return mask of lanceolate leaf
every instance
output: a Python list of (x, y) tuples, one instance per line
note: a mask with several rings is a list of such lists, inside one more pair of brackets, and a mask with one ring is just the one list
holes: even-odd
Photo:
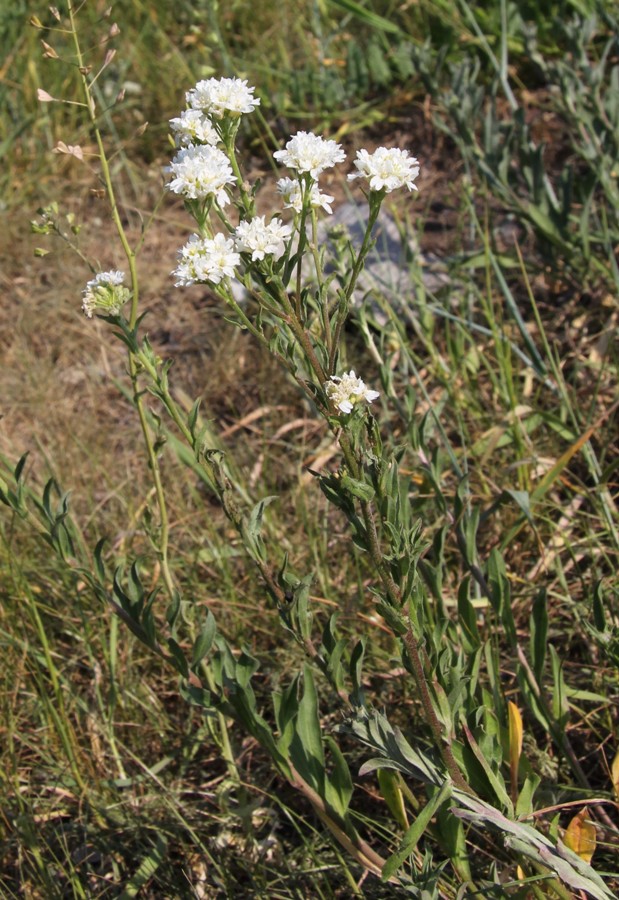
[(470, 584), (470, 577), (467, 576), (462, 582), (458, 591), (458, 614), (464, 645), (468, 653), (473, 653), (481, 644), (476, 618), (476, 613), (469, 596)]
[(543, 671), (546, 658), (548, 631), (548, 618), (546, 592), (542, 589), (534, 599), (530, 623), (531, 629), (531, 654), (534, 672), (538, 682), (541, 683), (543, 679)]
[(398, 850), (389, 859), (383, 868), (382, 877), (383, 881), (387, 880), (408, 858), (413, 851), (439, 807), (449, 798), (452, 788), (451, 781), (446, 781), (421, 811), (404, 836)]
[(216, 627), (215, 618), (208, 609), (206, 619), (199, 634), (194, 643), (191, 662), (192, 667), (196, 667), (209, 652), (213, 644), (216, 632)]
[(568, 693), (563, 674), (563, 669), (562, 662), (554, 646), (550, 643), (549, 650), (553, 676), (553, 686), (552, 709), (554, 718), (561, 729), (565, 728), (569, 717), (569, 709)]
[(309, 665), (305, 665), (303, 681), (304, 691), (299, 703), (298, 713), (294, 737), (290, 745), (290, 753), (293, 764), (304, 779), (308, 781), (322, 797), (325, 793), (324, 787), (325, 779), (325, 763), (318, 709), (318, 700), (312, 671)]
[(277, 723), (280, 735), (278, 742), (278, 747), (284, 755), (287, 755), (290, 744), (294, 736), (295, 730), (295, 719), (298, 707), (298, 695), (300, 675), (297, 675), (290, 684), (281, 693), (274, 696), (275, 711)]
[(526, 777), (519, 793), (516, 808), (516, 817), (521, 818), (526, 816), (533, 812), (533, 796), (541, 780), (540, 776), (531, 772)]
[(409, 824), (403, 799), (403, 794), (400, 785), (401, 776), (395, 770), (389, 769), (377, 769), (377, 778), (382, 796), (399, 826), (404, 829), (408, 828)]
[(494, 791), (496, 797), (503, 807), (510, 815), (513, 811), (512, 803), (508, 795), (501, 775), (494, 770), (479, 746), (467, 724), (463, 722), (462, 726), (470, 748), (481, 767), (490, 785)]
[(518, 770), (523, 741), (523, 726), (521, 714), (517, 706), (512, 701), (508, 701), (508, 708), (509, 756), (510, 760), (511, 794), (514, 805), (517, 801), (518, 791)]
[(326, 781), (326, 800), (329, 806), (342, 818), (347, 814), (353, 790), (353, 784), (348, 765), (337, 743), (331, 736), (327, 736), (326, 740), (330, 753), (333, 765), (333, 769)]
[(356, 644), (351, 653), (350, 658), (349, 671), (353, 686), (351, 694), (351, 702), (355, 705), (361, 707), (364, 705), (363, 699), (362, 676), (362, 672), (365, 649), (365, 641), (362, 637)]
[(179, 645), (173, 638), (169, 637), (167, 641), (168, 649), (170, 651), (171, 659), (177, 670), (184, 678), (187, 678), (189, 674), (189, 667), (184, 653)]

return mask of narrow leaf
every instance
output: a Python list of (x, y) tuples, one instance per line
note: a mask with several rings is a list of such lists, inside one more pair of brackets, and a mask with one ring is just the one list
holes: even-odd
[(596, 629), (601, 632), (604, 632), (606, 628), (606, 618), (604, 606), (604, 601), (602, 584), (599, 580), (594, 587), (592, 609), (594, 624)]
[(490, 763), (481, 749), (468, 725), (464, 721), (462, 726), (470, 748), (475, 758), (482, 768), (491, 787), (494, 791), (496, 798), (511, 817), (513, 814), (513, 806), (511, 800), (506, 791), (501, 774), (494, 771)]
[(305, 664), (303, 678), (304, 692), (299, 704), (295, 735), (290, 747), (291, 758), (299, 773), (324, 797), (325, 764), (318, 708), (318, 699), (314, 680), (311, 668)]
[(191, 668), (195, 668), (209, 652), (213, 644), (216, 631), (216, 626), (215, 619), (209, 609), (207, 616), (200, 633), (195, 641), (192, 652)]
[(169, 637), (167, 643), (171, 658), (171, 662), (182, 676), (186, 678), (189, 676), (189, 670), (187, 661), (181, 647), (173, 638)]
[(408, 828), (409, 824), (403, 798), (400, 782), (401, 777), (398, 772), (390, 769), (378, 769), (377, 774), (378, 782), (382, 796), (399, 826), (404, 829)]
[(349, 672), (353, 683), (353, 688), (351, 692), (351, 702), (360, 707), (364, 705), (364, 699), (362, 683), (362, 678), (363, 662), (365, 650), (365, 641), (362, 637), (356, 644), (351, 653), (350, 658)]
[(28, 457), (29, 452), (25, 452), (19, 460), (15, 468), (14, 474), (15, 480), (18, 483), (21, 479), (22, 473)]
[(518, 708), (512, 701), (508, 701), (508, 724), (511, 789), (512, 802), (516, 805), (518, 796), (518, 772), (520, 757), (522, 752), (523, 736), (523, 726), (521, 714)]
[(520, 490), (506, 489), (502, 495), (513, 500), (523, 513), (531, 525), (533, 523), (533, 519), (531, 513), (529, 492)]
[(517, 706), (512, 701), (508, 701), (508, 708), (509, 733), (510, 747), (510, 758), (515, 759), (517, 764), (521, 755), (523, 742), (523, 724), (521, 714)]
[(548, 470), (532, 493), (531, 500), (535, 502), (539, 501), (547, 492), (552, 486), (573, 458), (590, 439), (598, 427), (594, 425), (585, 431), (563, 454), (552, 467)]
[(343, 818), (348, 810), (353, 790), (353, 785), (348, 764), (337, 743), (331, 736), (327, 736), (326, 741), (332, 757), (333, 769), (326, 783), (326, 798), (331, 808)]
[(518, 796), (516, 807), (516, 818), (522, 818), (528, 816), (533, 812), (533, 800), (534, 794), (541, 780), (540, 776), (530, 772), (525, 778), (524, 782)]
[(536, 596), (533, 602), (532, 612), (530, 622), (531, 637), (530, 642), (531, 654), (534, 673), (539, 684), (543, 679), (543, 673), (546, 656), (548, 633), (548, 617), (546, 592), (543, 588)]
[(554, 646), (550, 643), (549, 651), (552, 668), (553, 680), (552, 705), (552, 711), (554, 719), (562, 730), (566, 727), (569, 717), (570, 710), (567, 687), (565, 683), (563, 672), (563, 664)]
[(470, 577), (466, 576), (463, 580), (458, 591), (458, 595), (457, 599), (459, 623), (462, 630), (463, 644), (468, 654), (475, 652), (481, 643), (477, 623), (477, 615), (469, 597), (470, 583)]
[(440, 789), (421, 811), (404, 836), (399, 848), (387, 861), (383, 868), (381, 876), (381, 881), (387, 881), (408, 858), (413, 851), (439, 807), (448, 799), (451, 793), (452, 785), (450, 781), (446, 781)]

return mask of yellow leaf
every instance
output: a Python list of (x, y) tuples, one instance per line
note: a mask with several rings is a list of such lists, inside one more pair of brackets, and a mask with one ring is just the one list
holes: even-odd
[(521, 714), (518, 708), (513, 702), (509, 701), (508, 706), (509, 746), (510, 744), (510, 760), (518, 762), (522, 751), (523, 737), (523, 724)]
[(619, 749), (614, 758), (613, 762), (611, 766), (611, 778), (615, 793), (615, 794), (619, 800)]
[(596, 830), (595, 826), (589, 819), (589, 814), (588, 807), (585, 806), (570, 822), (566, 830), (564, 837), (564, 843), (582, 859), (587, 863), (591, 862), (596, 846)]
[(523, 736), (523, 726), (521, 714), (517, 706), (512, 702), (508, 700), (508, 723), (509, 745), (510, 771), (511, 795), (512, 802), (516, 805), (518, 797), (518, 774), (519, 762), (522, 750)]

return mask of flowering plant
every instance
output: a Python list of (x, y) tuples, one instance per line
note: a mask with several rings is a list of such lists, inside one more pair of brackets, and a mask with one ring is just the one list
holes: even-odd
[(106, 272), (101, 272), (88, 282), (83, 292), (82, 310), (89, 319), (96, 313), (113, 316), (120, 314), (123, 307), (130, 298), (131, 293), (124, 285), (125, 275), (122, 271), (117, 270)]
[[(269, 540), (269, 496), (252, 502), (247, 491), (235, 489), (233, 468), (208, 434), (197, 399), (189, 410), (177, 399), (169, 379), (170, 361), (162, 361), (149, 342), (139, 304), (137, 254), (125, 232), (97, 116), (92, 74), (81, 58), (71, 3), (69, 9), (90, 125), (97, 142), (102, 179), (129, 271), (100, 271), (85, 286), (82, 305), (86, 317), (98, 316), (127, 348), (131, 396), (138, 415), (158, 509), (158, 522), (148, 524), (166, 600), (142, 582), (138, 561), (110, 572), (102, 540), (88, 559), (70, 529), (67, 497), (53, 510), (48, 489), (31, 511), (23, 484), (23, 460), (15, 467), (13, 488), (0, 478), (0, 500), (22, 517), (32, 516), (47, 542), (144, 645), (178, 673), (182, 696), (204, 711), (236, 788), (242, 787), (228, 733), (233, 721), (264, 750), (278, 775), (302, 795), (337, 842), (365, 870), (420, 897), (415, 878), (424, 866), (415, 847), (429, 828), (465, 888), (471, 881), (464, 825), (499, 832), (516, 858), (554, 876), (557, 893), (567, 884), (603, 900), (610, 896), (589, 869), (521, 820), (530, 810), (536, 781), (527, 779), (522, 799), (508, 793), (501, 768), (504, 740), (477, 688), (482, 649), (466, 580), (457, 597), (462, 647), (444, 637), (455, 627), (444, 607), (440, 578), (424, 558), (429, 545), (410, 503), (410, 481), (400, 468), (401, 448), (382, 441), (378, 400), (395, 405), (389, 370), (366, 327), (364, 334), (380, 372), (363, 376), (372, 384), (380, 379), (381, 392), (367, 385), (348, 364), (345, 330), (385, 195), (397, 189), (415, 190), (420, 164), (403, 149), (359, 150), (350, 181), (361, 179), (370, 211), (360, 247), (347, 246), (348, 266), (330, 270), (318, 237), (317, 214), (331, 214), (334, 198), (321, 190), (320, 176), (346, 159), (339, 143), (302, 130), (272, 155), (291, 172), (277, 182), (283, 209), (258, 213), (259, 195), (243, 176), (237, 153), (237, 136), (242, 118), (260, 105), (247, 81), (233, 78), (201, 80), (186, 96), (188, 107), (170, 122), (178, 149), (168, 169), (168, 190), (182, 197), (195, 229), (179, 253), (172, 277), (179, 288), (203, 283), (227, 306), (229, 322), (246, 331), (269, 352), (331, 434), (339, 453), (333, 471), (309, 471), (327, 500), (341, 513), (363, 558), (377, 621), (390, 634), (399, 676), (412, 684), (422, 723), (419, 734), (406, 736), (381, 710), (364, 669), (371, 631), (347, 645), (333, 616), (317, 637), (310, 598), (311, 573), (296, 576), (286, 554)], [(293, 676), (272, 691), (272, 710), (259, 712), (253, 683), (260, 664), (245, 646), (237, 649), (222, 635), (212, 610), (188, 603), (170, 557), (170, 528), (160, 456), (163, 440), (163, 413), (192, 468), (217, 499), (279, 615), (282, 640), (290, 638), (304, 659)], [(338, 739), (341, 735), (372, 753), (360, 773), (376, 772), (380, 791), (404, 837), (387, 861), (363, 833), (355, 810), (351, 766)], [(515, 634), (502, 568), (496, 559), (487, 568), (490, 602), (507, 630)], [(470, 533), (461, 535), (470, 572), (481, 578), (475, 554), (475, 523), (457, 494), (455, 519), (470, 523)], [(336, 704), (338, 729), (322, 716), (318, 681)], [(422, 452), (420, 430), (410, 426), (431, 483), (436, 473)], [(484, 716), (490, 721), (481, 750), (472, 731)], [(510, 738), (508, 753), (516, 789), (519, 754)], [(422, 807), (407, 784), (410, 780), (424, 784), (425, 802)], [(144, 400), (146, 391), (161, 404), (158, 414), (149, 414)], [(431, 539), (437, 558), (443, 553), (443, 529)], [(416, 819), (409, 827), (407, 805), (415, 808)]]

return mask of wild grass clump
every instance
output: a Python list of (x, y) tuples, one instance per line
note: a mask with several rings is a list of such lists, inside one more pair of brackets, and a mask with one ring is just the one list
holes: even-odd
[[(285, 14), (280, 34), (270, 6), (257, 4), (254, 26), (273, 39), (272, 55), (256, 57), (239, 3), (198, 16), (195, 7), (126, 11), (136, 47), (115, 54), (120, 29), (97, 3), (53, 9), (32, 20), (55, 78), (37, 84), (59, 178), (75, 178), (33, 218), (37, 265), (12, 274), (1, 339), (8, 364), (1, 376), (6, 405), (0, 473), (0, 639), (4, 649), (1, 892), (6, 897), (349, 897), (613, 897), (617, 891), (619, 630), (616, 395), (616, 212), (613, 177), (617, 109), (602, 87), (616, 78), (616, 38), (609, 13), (571, 6), (553, 32), (540, 12), (480, 6), (332, 3), (304, 8), (323, 59), (292, 80), (276, 86), (274, 63), (309, 38)], [(398, 128), (424, 121), (428, 153), (372, 130), (368, 150), (340, 144), (353, 119), (343, 115), (335, 139), (310, 131), (305, 114), (322, 123), (333, 97), (360, 97), (356, 128), (388, 87), (393, 111), (422, 91), (424, 115), (413, 105)], [(185, 111), (159, 78), (144, 103), (126, 103), (135, 59), (148, 71), (159, 53), (187, 86)], [(352, 65), (381, 51), (383, 79), (351, 82)], [(213, 56), (201, 72), (190, 66), (207, 21)], [(542, 99), (536, 107), (517, 81), (533, 68)], [(142, 165), (171, 148), (164, 177)], [(547, 152), (557, 115), (569, 135)], [(281, 132), (297, 110), (300, 126)]]

